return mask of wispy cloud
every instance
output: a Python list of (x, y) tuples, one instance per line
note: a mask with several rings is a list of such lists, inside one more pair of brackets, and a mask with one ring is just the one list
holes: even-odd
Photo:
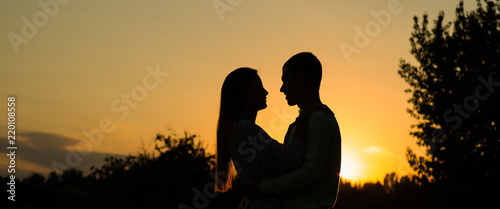
[[(16, 176), (22, 177), (28, 175), (32, 172), (39, 172), (43, 173), (48, 170), (52, 170), (51, 164), (54, 161), (64, 162), (67, 154), (66, 147), (77, 145), (80, 141), (80, 140), (52, 133), (36, 132), (30, 132), (26, 133), (18, 133), (19, 140), (16, 140), (16, 145), (18, 148), (16, 151), (16, 165), (19, 169), (16, 169)], [(93, 152), (84, 157), (81, 164), (78, 168), (84, 171), (84, 173), (89, 172), (90, 166), (101, 166), (105, 157), (110, 155), (117, 156), (117, 154), (97, 152)], [(5, 176), (7, 173), (6, 169), (0, 171), (0, 176)], [(7, 141), (6, 137), (0, 137), (0, 141)], [(6, 151), (0, 151), (3, 156)], [(20, 164), (27, 164), (25, 165), (18, 165)]]
[(380, 154), (387, 154), (386, 152), (386, 148), (382, 147), (374, 146), (369, 146), (365, 147), (364, 151), (369, 153)]

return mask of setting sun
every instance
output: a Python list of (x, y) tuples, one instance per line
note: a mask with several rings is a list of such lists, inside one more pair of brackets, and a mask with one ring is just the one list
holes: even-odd
[(341, 169), (340, 176), (345, 179), (354, 180), (361, 180), (363, 176), (362, 174), (361, 176), (361, 171), (360, 167), (362, 166), (355, 158), (354, 159), (350, 153), (343, 153), (342, 158)]

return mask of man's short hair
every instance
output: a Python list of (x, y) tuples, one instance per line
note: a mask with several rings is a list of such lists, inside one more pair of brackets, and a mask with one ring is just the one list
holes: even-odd
[(302, 52), (293, 56), (283, 65), (283, 69), (287, 68), (291, 72), (292, 76), (299, 76), (302, 74), (306, 76), (308, 81), (312, 88), (319, 90), (320, 85), (322, 76), (322, 66), (320, 62), (317, 57), (310, 52)]

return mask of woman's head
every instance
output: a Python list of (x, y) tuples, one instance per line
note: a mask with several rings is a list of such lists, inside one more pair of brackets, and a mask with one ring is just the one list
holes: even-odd
[(231, 127), (235, 121), (244, 118), (245, 114), (252, 111), (256, 112), (267, 107), (266, 101), (266, 97), (268, 93), (263, 87), (260, 77), (258, 75), (256, 70), (249, 68), (238, 68), (230, 73), (226, 78), (222, 86), (219, 118), (217, 128), (217, 138), (216, 171), (216, 189), (223, 192), (231, 187), (232, 175), (232, 164), (229, 151), (229, 136)]
[(229, 73), (224, 82), (221, 91), (221, 110), (229, 112), (234, 117), (240, 119), (246, 111), (257, 111), (267, 107), (266, 101), (266, 97), (268, 93), (264, 88), (256, 70), (249, 68), (239, 68)]
[(244, 106), (245, 111), (248, 112), (256, 112), (260, 110), (265, 109), (267, 106), (267, 98), (268, 92), (264, 88), (261, 80), (258, 74), (255, 78), (251, 79), (250, 83), (246, 86), (246, 88), (245, 92), (243, 96)]

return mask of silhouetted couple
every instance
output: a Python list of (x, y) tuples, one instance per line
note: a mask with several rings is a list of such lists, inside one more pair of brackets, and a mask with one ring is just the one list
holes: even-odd
[(282, 74), (282, 85), (280, 91), (284, 93), (289, 106), (298, 105), (300, 113), (295, 122), (290, 125), (285, 137), (283, 145), (270, 137), (262, 128), (255, 124), (257, 112), (267, 107), (266, 100), (268, 93), (264, 88), (256, 70), (249, 68), (239, 68), (229, 74), (222, 85), (220, 111), (217, 129), (216, 180), (216, 190), (223, 192), (231, 188), (231, 184), (236, 173), (246, 193), (238, 208), (254, 209), (325, 208), (332, 207), (335, 203), (338, 191), (341, 156), (341, 139), (339, 127), (332, 111), (320, 101), (319, 91), (322, 74), (322, 67), (320, 62), (312, 53), (303, 52), (293, 56), (283, 65)]

